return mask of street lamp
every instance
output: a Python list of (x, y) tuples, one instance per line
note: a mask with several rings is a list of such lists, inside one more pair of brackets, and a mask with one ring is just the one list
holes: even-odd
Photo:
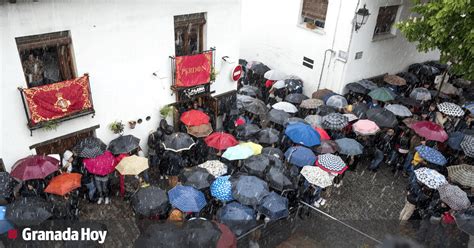
[(362, 25), (366, 24), (368, 18), (370, 14), (368, 9), (366, 8), (366, 4), (364, 4), (363, 8), (361, 8), (356, 12), (356, 16), (355, 31), (359, 30), (362, 26)]

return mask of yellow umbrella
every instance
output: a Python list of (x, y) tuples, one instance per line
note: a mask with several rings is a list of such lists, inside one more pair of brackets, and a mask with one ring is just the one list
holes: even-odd
[(245, 146), (247, 146), (251, 148), (253, 152), (254, 156), (255, 155), (261, 154), (261, 152), (263, 148), (262, 146), (253, 142), (242, 142), (244, 143), (240, 143), (240, 145)]
[(144, 171), (144, 170), (148, 169), (148, 159), (146, 158), (134, 155), (132, 156), (126, 157), (122, 159), (118, 165), (116, 166), (116, 170), (122, 175), (137, 175)]

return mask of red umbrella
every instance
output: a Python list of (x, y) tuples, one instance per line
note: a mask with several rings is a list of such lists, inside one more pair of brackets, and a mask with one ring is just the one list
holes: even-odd
[(444, 142), (445, 141), (449, 138), (447, 133), (446, 132), (443, 128), (443, 127), (435, 123), (428, 121), (420, 121), (411, 125), (410, 128), (414, 130), (417, 134), (426, 139), (440, 142)]
[(95, 175), (104, 176), (109, 174), (113, 172), (114, 171), (117, 164), (115, 158), (111, 152), (110, 151), (106, 151), (105, 153), (97, 157), (83, 160), (83, 163), (88, 172)]
[(331, 140), (330, 136), (329, 135), (324, 129), (317, 127), (315, 127), (316, 131), (319, 133), (321, 140)]
[(235, 235), (231, 230), (229, 227), (224, 224), (216, 222), (213, 222), (217, 225), (221, 232), (221, 234), (216, 246), (218, 248), (236, 248), (237, 246), (237, 240)]
[(209, 116), (203, 112), (199, 110), (190, 110), (181, 114), (180, 120), (186, 125), (189, 126), (196, 126), (204, 124), (208, 124), (210, 120)]
[(59, 169), (59, 160), (55, 159), (55, 158), (43, 155), (32, 155), (19, 160), (13, 165), (10, 175), (12, 177), (22, 181), (34, 179), (43, 179), (47, 176)]
[(68, 193), (80, 187), (81, 187), (81, 179), (82, 175), (78, 173), (65, 173), (60, 175), (53, 178), (48, 185), (44, 191), (44, 192), (63, 196)]
[(214, 148), (218, 150), (224, 150), (230, 147), (238, 145), (239, 143), (233, 135), (227, 133), (221, 132), (215, 132), (205, 138), (205, 143), (210, 147)]

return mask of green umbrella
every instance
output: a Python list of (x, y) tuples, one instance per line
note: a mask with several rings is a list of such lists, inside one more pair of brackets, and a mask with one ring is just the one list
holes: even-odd
[(370, 91), (368, 95), (373, 99), (376, 100), (384, 102), (390, 101), (395, 99), (395, 94), (389, 89), (382, 87), (381, 88), (377, 88)]

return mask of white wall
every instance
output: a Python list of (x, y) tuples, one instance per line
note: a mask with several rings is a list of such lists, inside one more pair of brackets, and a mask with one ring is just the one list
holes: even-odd
[[(0, 156), (4, 158), (8, 170), (16, 160), (32, 153), (28, 146), (95, 125), (100, 124), (101, 128), (97, 130), (97, 136), (106, 142), (116, 137), (106, 126), (113, 121), (121, 119), (124, 123), (141, 118), (145, 121), (132, 130), (126, 128), (125, 133), (134, 135), (140, 138), (142, 147), (146, 149), (146, 140), (149, 132), (158, 126), (160, 106), (174, 102), (176, 97), (170, 92), (171, 76), (169, 56), (174, 54), (174, 36), (173, 15), (207, 12), (207, 23), (206, 48), (213, 46), (217, 48), (216, 61), (216, 68), (220, 73), (211, 89), (219, 93), (235, 89), (235, 83), (230, 81), (231, 66), (221, 63), (221, 57), (225, 55), (239, 59), (240, 0), (142, 0), (138, 1), (116, 0), (99, 1), (85, 0), (42, 0), (38, 2), (26, 1), (19, 1), (15, 4), (0, 5), (1, 52), (1, 66), (3, 70), (1, 78), (1, 104), (2, 118)], [(89, 73), (94, 104), (96, 112), (95, 119), (88, 116), (61, 123), (56, 131), (36, 130), (31, 138), (26, 125), (26, 119), (17, 86), (26, 87), (21, 65), (14, 37), (52, 32), (70, 29), (78, 74)], [(161, 79), (152, 75), (157, 70), (159, 76), (167, 77)], [(149, 114), (153, 118), (148, 122), (144, 120)]]
[[(326, 25), (323, 31), (312, 31), (297, 25), (301, 9), (302, 0), (242, 0), (242, 29), (241, 56), (249, 61), (254, 60), (260, 61), (266, 64), (271, 68), (277, 69), (289, 74), (294, 74), (301, 77), (305, 83), (305, 94), (310, 95), (316, 88), (318, 84), (325, 50), (330, 48), (336, 52), (332, 57), (328, 52), (320, 87), (332, 89), (337, 92), (341, 92), (345, 84), (360, 79), (379, 75), (387, 72), (392, 73), (402, 71), (410, 64), (439, 58), (439, 54), (435, 52), (423, 54), (417, 52), (414, 44), (408, 43), (404, 37), (398, 32), (394, 38), (378, 41), (371, 41), (376, 22), (379, 7), (387, 5), (400, 4), (408, 5), (409, 0), (359, 0), (329, 0), (329, 4), (326, 17)], [(357, 32), (353, 32), (353, 21), (357, 10), (363, 7), (365, 1), (371, 14), (367, 23)], [(303, 55), (315, 60), (314, 68), (310, 69), (302, 65)], [(348, 53), (348, 58), (347, 62), (338, 58), (339, 51), (344, 51)], [(400, 17), (404, 18), (410, 14), (409, 7), (403, 6)], [(363, 58), (359, 60), (353, 60), (357, 51), (363, 51)]]
[[(360, 6), (362, 7), (365, 3), (371, 14), (366, 24), (356, 33), (354, 33), (350, 49), (349, 60), (345, 75), (345, 82), (347, 83), (362, 79), (387, 73), (397, 73), (401, 71), (406, 70), (409, 65), (418, 62), (423, 62), (429, 60), (435, 60), (439, 59), (439, 52), (421, 53), (417, 52), (415, 43), (409, 43), (399, 30), (394, 29), (395, 36), (386, 39), (373, 41), (373, 33), (375, 28), (379, 7), (395, 5), (402, 5), (399, 10), (399, 18), (396, 20), (402, 20), (408, 18), (411, 14), (411, 0), (373, 0), (371, 1), (361, 1)], [(355, 54), (360, 51), (364, 52), (362, 59), (355, 60)]]
[[(298, 24), (301, 11), (302, 0), (261, 0), (257, 1), (249, 0), (242, 0), (242, 29), (241, 56), (249, 61), (254, 60), (260, 61), (272, 68), (280, 70), (288, 74), (294, 74), (302, 78), (305, 83), (305, 93), (310, 94), (316, 89), (326, 49), (341, 50), (346, 51), (348, 47), (349, 37), (343, 33), (351, 31), (351, 20), (342, 18), (338, 21), (338, 16), (343, 17), (354, 11), (355, 1), (351, 0), (330, 0), (327, 12), (327, 16), (324, 30), (312, 31)], [(321, 87), (337, 89), (342, 73), (344, 63), (338, 61), (328, 53)], [(314, 60), (314, 68), (310, 69), (302, 65), (304, 55)], [(335, 33), (336, 27), (339, 31)]]

